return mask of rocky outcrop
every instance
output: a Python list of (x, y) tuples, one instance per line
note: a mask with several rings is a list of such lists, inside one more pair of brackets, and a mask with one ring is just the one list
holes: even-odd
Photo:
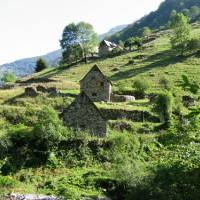
[(34, 97), (38, 95), (38, 94), (47, 93), (50, 95), (51, 95), (55, 96), (60, 94), (58, 90), (54, 87), (51, 87), (49, 88), (43, 85), (37, 85), (36, 87), (34, 86), (25, 88), (25, 95), (27, 96)]
[(111, 97), (111, 102), (124, 102), (135, 101), (136, 100), (134, 96), (128, 95), (122, 95), (112, 94)]
[(47, 196), (40, 195), (28, 194), (17, 194), (13, 193), (11, 194), (6, 197), (5, 196), (5, 200), (63, 200), (65, 199), (61, 197)]
[(106, 197), (98, 197), (94, 198), (84, 198), (81, 200), (112, 200), (110, 198)]
[(46, 93), (47, 91), (47, 87), (43, 85), (38, 85), (36, 88), (38, 92)]
[(193, 97), (187, 96), (183, 96), (182, 99), (183, 105), (186, 107), (190, 107), (195, 105), (195, 99)]
[(119, 122), (111, 123), (111, 128), (115, 129), (116, 130), (121, 132), (125, 131), (129, 131), (129, 132), (133, 131), (132, 126), (128, 123), (124, 121)]
[(25, 94), (26, 96), (35, 97), (38, 95), (37, 89), (34, 87), (29, 87), (25, 88)]

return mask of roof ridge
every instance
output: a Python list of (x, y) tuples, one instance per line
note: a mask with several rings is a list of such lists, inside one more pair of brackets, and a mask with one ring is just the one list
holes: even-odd
[(108, 78), (99, 68), (97, 64), (95, 64), (89, 71), (79, 82), (83, 81), (87, 76), (87, 75), (95, 69), (97, 69), (109, 83), (112, 85), (112, 83)]
[(81, 97), (81, 98), (86, 97), (88, 101), (89, 104), (93, 106), (98, 113), (102, 118), (102, 119), (106, 121), (105, 117), (103, 115), (96, 105), (94, 103), (88, 96), (85, 92), (82, 92), (78, 94), (73, 102), (65, 109), (62, 111), (65, 112), (67, 110), (76, 103), (76, 102), (80, 104), (80, 101), (77, 99)]

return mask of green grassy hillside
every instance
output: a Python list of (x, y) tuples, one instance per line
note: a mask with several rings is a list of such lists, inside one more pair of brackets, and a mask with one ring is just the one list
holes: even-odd
[[(190, 79), (200, 84), (200, 57), (199, 53), (182, 58), (174, 56), (170, 49), (170, 31), (157, 33), (157, 39), (145, 45), (143, 50), (129, 53), (116, 57), (91, 61), (87, 64), (78, 64), (70, 67), (66, 65), (47, 70), (19, 80), (17, 85), (11, 89), (0, 90), (0, 194), (5, 194), (11, 192), (62, 195), (71, 200), (81, 199), (81, 197), (109, 196), (113, 199), (125, 199), (129, 200), (136, 199), (171, 199), (186, 200), (191, 199), (195, 200), (200, 199), (199, 191), (200, 181), (200, 141), (199, 130), (194, 128), (180, 129), (177, 124), (177, 119), (174, 115), (173, 125), (167, 130), (158, 129), (160, 123), (151, 121), (145, 118), (140, 121), (136, 121), (128, 119), (113, 119), (109, 121), (108, 136), (101, 139), (90, 136), (86, 133), (76, 133), (62, 126), (62, 122), (58, 116), (64, 108), (68, 106), (79, 92), (79, 82), (95, 63), (108, 76), (113, 83), (114, 92), (120, 94), (134, 94), (133, 81), (138, 79), (147, 81), (150, 87), (147, 92), (147, 96), (163, 90), (160, 80), (164, 78), (169, 80), (171, 91), (175, 98), (174, 110), (181, 109), (183, 113), (188, 113), (188, 109), (181, 104), (181, 96), (190, 94), (179, 87), (182, 74), (186, 74)], [(95, 103), (99, 109), (124, 110), (128, 112), (147, 112), (151, 115), (157, 117), (152, 109), (152, 105), (148, 98), (125, 103)], [(57, 88), (62, 94), (56, 95), (42, 94), (35, 97), (29, 97), (24, 94), (25, 87), (39, 85)], [(200, 34), (200, 28), (197, 24), (193, 29), (194, 36)], [(124, 129), (119, 128), (118, 124), (126, 124)], [(50, 105), (54, 110), (50, 108), (43, 108)], [(198, 93), (194, 98), (198, 98)]]
[(187, 11), (187, 15), (190, 19), (191, 22), (199, 21), (199, 12), (195, 14), (192, 10), (193, 10), (194, 5), (198, 9), (199, 6), (200, 8), (200, 2), (197, 0), (166, 0), (162, 2), (157, 10), (148, 14), (137, 21), (131, 24), (127, 27), (121, 31), (116, 33), (111, 36), (110, 36), (109, 40), (111, 40), (117, 42), (120, 40), (124, 41), (125, 40), (131, 37), (140, 36), (141, 36), (144, 27), (148, 27), (153, 30), (159, 29), (165, 27), (167, 27), (172, 18), (171, 18), (174, 12), (176, 13), (181, 12), (185, 13), (186, 9)]
[[(126, 90), (132, 90), (132, 81), (135, 79), (145, 79), (149, 81), (152, 91), (159, 89), (159, 80), (164, 77), (165, 77), (171, 81), (174, 88), (177, 89), (177, 83), (181, 78), (181, 74), (186, 74), (192, 79), (196, 81), (200, 82), (198, 76), (200, 71), (199, 62), (199, 56), (197, 55), (190, 56), (183, 59), (174, 56), (170, 49), (170, 39), (169, 34), (171, 34), (167, 31), (165, 32), (157, 33), (158, 37), (155, 41), (146, 44), (143, 51), (137, 52), (137, 51), (113, 58), (104, 59), (90, 62), (87, 64), (82, 64), (71, 67), (63, 66), (59, 68), (51, 69), (38, 74), (33, 75), (32, 77), (21, 81), (27, 81), (31, 82), (31, 79), (37, 83), (41, 78), (46, 79), (50, 79), (56, 82), (51, 84), (57, 84), (58, 88), (66, 90), (78, 90), (79, 86), (79, 82), (90, 69), (96, 63), (99, 67), (108, 77), (113, 83), (115, 91)], [(196, 27), (193, 31), (193, 35), (200, 35), (200, 29)]]

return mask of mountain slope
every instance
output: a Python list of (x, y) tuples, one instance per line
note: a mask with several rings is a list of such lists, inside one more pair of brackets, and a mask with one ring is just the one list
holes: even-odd
[[(40, 56), (29, 58), (21, 59), (13, 62), (4, 64), (0, 66), (0, 77), (6, 72), (13, 72), (17, 77), (21, 77), (32, 74), (33, 73), (35, 69), (35, 65), (38, 58), (41, 57), (45, 59), (49, 65), (50, 66), (56, 66), (59, 62), (59, 61), (62, 56), (62, 50), (57, 50), (42, 56)], [(120, 31), (126, 27), (128, 26), (126, 25), (120, 25), (118, 26), (113, 28), (106, 33), (99, 35), (99, 40), (103, 40), (104, 38), (112, 35), (119, 31)]]
[(22, 77), (31, 74), (35, 71), (35, 67), (37, 59), (40, 57), (44, 58), (47, 62), (50, 65), (48, 66), (53, 66), (57, 65), (62, 55), (62, 51), (61, 50), (57, 50), (52, 52), (51, 52), (45, 55), (36, 57), (28, 58), (23, 59), (15, 61), (15, 62), (4, 64), (0, 66), (0, 77), (6, 72), (12, 72), (18, 77)]
[[(114, 200), (128, 200), (132, 199), (137, 200), (146, 199), (163, 200), (167, 199), (186, 200), (199, 200), (200, 172), (199, 168), (200, 152), (200, 142), (199, 125), (196, 129), (187, 125), (177, 127), (178, 116), (172, 124), (172, 129), (165, 131), (158, 131), (159, 124), (147, 121), (144, 117), (144, 113), (152, 112), (152, 103), (147, 99), (137, 100), (133, 102), (120, 103), (114, 102), (103, 102), (95, 103), (98, 108), (105, 112), (112, 113), (115, 119), (108, 122), (108, 137), (101, 139), (89, 136), (83, 132), (74, 133), (62, 126), (62, 120), (57, 119), (59, 114), (73, 101), (75, 96), (80, 92), (79, 82), (91, 68), (95, 64), (112, 80), (114, 93), (134, 92), (133, 80), (148, 80), (149, 88), (146, 94), (155, 94), (159, 92), (165, 92), (160, 83), (160, 79), (166, 78), (170, 83), (172, 92), (175, 97), (175, 113), (181, 113), (181, 119), (187, 108), (181, 108), (181, 97), (188, 92), (181, 89), (179, 81), (182, 74), (186, 74), (192, 81), (197, 81), (200, 85), (200, 58), (198, 54), (189, 56), (184, 58), (176, 57), (170, 50), (169, 32), (162, 30), (162, 34), (158, 33), (156, 40), (146, 44), (140, 52), (136, 51), (112, 58), (95, 60), (88, 63), (81, 63), (71, 67), (65, 66), (50, 68), (26, 78), (21, 79), (21, 84), (17, 84), (14, 88), (6, 90), (0, 90), (0, 171), (0, 195), (18, 192), (24, 194), (35, 193), (58, 196), (65, 196), (67, 200), (94, 199), (105, 195)], [(56, 96), (45, 92), (32, 97), (24, 94), (25, 90), (24, 86), (35, 87), (37, 83), (50, 88), (55, 87), (59, 92)], [(121, 114), (136, 111), (142, 113), (140, 122), (131, 121), (122, 115), (120, 119), (116, 119), (116, 110)], [(200, 26), (192, 31), (192, 35), (200, 35)], [(56, 111), (46, 107), (46, 105), (53, 107)]]
[(162, 26), (164, 26), (169, 22), (172, 11), (180, 12), (184, 10), (185, 9), (191, 9), (192, 6), (196, 6), (200, 7), (200, 1), (198, 0), (165, 0), (155, 12), (151, 12), (149, 15), (145, 16), (139, 20), (129, 26), (115, 35), (111, 36), (110, 39), (111, 40), (116, 42), (120, 40), (125, 40), (130, 37), (140, 35), (141, 33), (142, 28), (146, 27), (146, 26), (151, 28), (152, 29), (157, 29), (161, 27)]
[[(156, 89), (159, 82), (159, 78), (168, 77), (173, 83), (173, 85), (176, 85), (177, 77), (181, 79), (181, 75), (185, 73), (200, 84), (200, 79), (198, 78), (200, 73), (200, 66), (199, 59), (196, 55), (194, 58), (189, 58), (185, 60), (180, 60), (171, 53), (169, 51), (171, 47), (170, 42), (170, 31), (168, 30), (164, 31), (156, 33), (157, 36), (155, 41), (145, 44), (143, 52), (132, 52), (118, 57), (112, 58), (95, 60), (94, 62), (91, 61), (87, 64), (82, 63), (70, 68), (66, 67), (59, 67), (55, 69), (50, 69), (41, 73), (37, 73), (32, 76), (34, 79), (49, 78), (59, 83), (63, 81), (68, 81), (71, 89), (76, 89), (80, 79), (87, 73), (94, 64), (97, 64), (100, 68), (113, 82), (114, 88), (117, 90), (124, 89), (132, 90), (132, 83), (135, 78), (141, 79), (143, 78), (148, 80), (151, 86), (151, 89)], [(200, 25), (196, 25), (192, 32), (193, 35), (200, 35)], [(21, 80), (28, 81), (30, 77), (26, 77)], [(65, 88), (69, 88), (66, 85)], [(138, 57), (142, 56), (142, 58)]]
[(111, 29), (107, 32), (100, 35), (98, 37), (100, 41), (108, 37), (109, 37), (114, 34), (126, 28), (128, 25), (121, 25), (117, 26)]

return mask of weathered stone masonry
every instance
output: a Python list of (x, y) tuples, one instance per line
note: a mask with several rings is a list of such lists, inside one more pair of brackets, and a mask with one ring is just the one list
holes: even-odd
[[(92, 136), (93, 135), (102, 137), (106, 135), (107, 129), (107, 120), (112, 119), (113, 115), (116, 117), (122, 118), (126, 117), (133, 118), (132, 113), (122, 112), (107, 112), (99, 110), (93, 102), (102, 102), (100, 101), (108, 102), (112, 101), (121, 102), (132, 101), (136, 99), (132, 96), (124, 96), (116, 95), (112, 94), (112, 84), (109, 80), (100, 70), (96, 64), (85, 76), (80, 82), (80, 88), (81, 92), (72, 103), (69, 107), (64, 110), (62, 114), (64, 120), (64, 124), (69, 127), (72, 127), (77, 130), (89, 130)], [(134, 119), (143, 117), (143, 113), (136, 114), (138, 115), (134, 115)]]
[(99, 102), (101, 101), (108, 102), (111, 100), (112, 86), (111, 82), (107, 79), (107, 78), (100, 70), (97, 66), (96, 64), (86, 75), (80, 82), (80, 88), (81, 92), (83, 92), (94, 102)]
[(64, 124), (69, 127), (71, 127), (77, 130), (89, 130), (90, 134), (92, 135), (102, 137), (106, 136), (107, 128), (107, 123), (101, 113), (95, 105), (90, 99), (84, 92), (81, 92), (76, 98), (68, 108), (63, 111), (62, 115), (64, 120)]

